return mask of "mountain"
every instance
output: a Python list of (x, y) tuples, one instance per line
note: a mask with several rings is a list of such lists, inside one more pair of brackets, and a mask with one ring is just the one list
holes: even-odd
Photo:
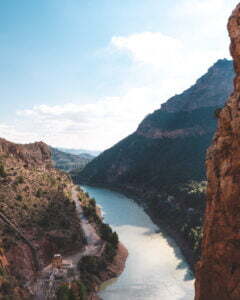
[(1, 265), (1, 256), (0, 259), (0, 283), (1, 295), (6, 298), (0, 299), (30, 299), (29, 292), (23, 286), (32, 280), (36, 274), (44, 265), (48, 264), (54, 253), (63, 253), (84, 247), (85, 240), (79, 219), (74, 206), (68, 195), (71, 193), (72, 183), (68, 175), (57, 170), (52, 167), (51, 158), (51, 152), (47, 145), (41, 142), (32, 144), (24, 145), (15, 144), (0, 138), (0, 244), (2, 259), (5, 263)]
[[(15, 299), (19, 300), (42, 299), (97, 299), (96, 293), (100, 284), (105, 281), (117, 276), (122, 272), (127, 255), (127, 251), (118, 241), (118, 237), (107, 224), (104, 224), (95, 201), (91, 198), (72, 182), (69, 175), (57, 169), (52, 166), (51, 149), (45, 144), (41, 142), (25, 145), (15, 144), (0, 138), (0, 299)], [(63, 256), (65, 265), (53, 269), (52, 259), (56, 253), (58, 258)]]
[(188, 181), (189, 180), (201, 180), (205, 178), (204, 163), (205, 152), (211, 141), (216, 125), (215, 111), (222, 106), (232, 90), (233, 70), (232, 62), (227, 60), (220, 60), (211, 67), (205, 75), (201, 78), (189, 89), (183, 93), (172, 98), (161, 106), (162, 108), (147, 116), (138, 127), (137, 131), (100, 155), (91, 162), (87, 166), (79, 175), (80, 180), (90, 184), (106, 185), (114, 187), (118, 187), (131, 190), (133, 188), (140, 191), (149, 190), (161, 190), (164, 186)]
[(86, 153), (78, 154), (80, 155), (72, 154), (68, 153), (51, 147), (50, 149), (51, 149), (53, 165), (57, 168), (64, 171), (68, 172), (72, 171), (76, 169), (79, 171), (83, 169), (83, 168), (95, 157), (91, 155)]
[(206, 180), (205, 171), (205, 153), (212, 140), (216, 127), (217, 119), (220, 109), (233, 89), (233, 79), (234, 75), (232, 61), (224, 60), (218, 61), (191, 87), (181, 94), (173, 97), (163, 104), (161, 109), (157, 110), (145, 118), (134, 133), (127, 137), (111, 148), (105, 151), (92, 161), (80, 172), (73, 177), (76, 182), (116, 189), (135, 197), (143, 204), (155, 221), (159, 222), (163, 221), (169, 225), (170, 229), (184, 236), (183, 243), (187, 242), (194, 251), (192, 262), (196, 260), (199, 254), (199, 247), (201, 235), (201, 229), (204, 206)]
[(88, 155), (88, 154), (94, 157), (99, 155), (102, 152), (94, 150), (79, 149), (63, 148), (59, 147), (61, 148), (56, 148), (59, 150), (63, 152), (64, 152), (77, 155), (81, 154), (85, 154)]
[(236, 77), (234, 81), (234, 92), (230, 97), (227, 103), (220, 113), (217, 132), (211, 146), (208, 150), (206, 161), (208, 182), (207, 197), (207, 206), (205, 216), (201, 259), (197, 266), (196, 294), (195, 299), (200, 300), (216, 299), (225, 300), (235, 300), (240, 299), (240, 287), (239, 283), (240, 273), (240, 253), (239, 249), (240, 245), (240, 204), (239, 200), (240, 188), (240, 134), (239, 136), (240, 124), (239, 97), (240, 93), (240, 33), (239, 29), (240, 13), (240, 4), (238, 4), (229, 20), (228, 27), (231, 43), (230, 49), (234, 60), (234, 65), (236, 73)]

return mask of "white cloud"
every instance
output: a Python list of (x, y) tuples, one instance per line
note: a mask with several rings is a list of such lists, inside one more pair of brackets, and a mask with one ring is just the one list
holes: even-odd
[(183, 48), (182, 42), (180, 40), (176, 39), (166, 36), (159, 32), (142, 32), (144, 33), (135, 34), (124, 37), (119, 36), (117, 37), (113, 37), (111, 41), (112, 46), (116, 47), (120, 50), (125, 50), (129, 51), (132, 55), (133, 59), (137, 62), (146, 64), (150, 64), (154, 66), (161, 66), (166, 65), (166, 56), (170, 60), (176, 61), (178, 57), (177, 53), (178, 54)]
[[(60, 146), (103, 150), (111, 146), (134, 131), (139, 123), (145, 116), (146, 114), (159, 106), (158, 101), (159, 95), (155, 94), (154, 90), (143, 87), (129, 90), (128, 93), (120, 97), (111, 97), (99, 100), (98, 102), (91, 104), (76, 104), (70, 103), (60, 106), (61, 105), (52, 106), (44, 105), (36, 106), (31, 109), (18, 111), (18, 119), (16, 126), (20, 132), (27, 128), (31, 128), (31, 132), (34, 132), (34, 136), (42, 139), (49, 144), (55, 146)], [(146, 101), (146, 99), (151, 99), (151, 101)], [(21, 139), (22, 134), (18, 137)], [(156, 101), (152, 101), (155, 97)]]
[[(226, 28), (227, 19), (231, 11), (238, 2), (237, 0), (178, 0), (167, 16), (171, 24), (167, 33), (160, 30), (155, 32), (146, 31), (122, 36), (114, 36), (106, 47), (105, 55), (129, 57), (131, 62), (126, 67), (125, 77), (120, 88), (113, 97), (106, 97), (87, 104), (79, 104), (80, 100), (65, 104), (52, 106), (46, 105), (35, 106), (31, 109), (19, 111), (15, 126), (9, 126), (5, 124), (0, 124), (0, 135), (16, 142), (27, 142), (35, 140), (43, 140), (49, 144), (56, 146), (102, 150), (109, 147), (134, 131), (141, 120), (164, 102), (171, 96), (189, 87), (219, 58), (229, 57), (228, 45), (229, 41)], [(118, 76), (116, 71), (118, 66), (114, 65), (114, 76)], [(117, 59), (115, 63), (121, 61)]]
[[(132, 85), (138, 83), (138, 86), (145, 85), (155, 91), (155, 93), (160, 95), (158, 99), (159, 106), (171, 96), (181, 92), (192, 85), (198, 78), (204, 74), (207, 70), (217, 59), (226, 57), (228, 52), (226, 46), (224, 49), (206, 48), (204, 51), (193, 45), (191, 46), (183, 40), (177, 39), (163, 34), (159, 32), (143, 32), (132, 35), (113, 37), (110, 44), (116, 50), (123, 54), (125, 53), (132, 57), (133, 63), (130, 68), (132, 76), (130, 79)], [(152, 99), (146, 99), (146, 101), (152, 101)]]
[(18, 130), (16, 126), (3, 123), (0, 123), (0, 137), (4, 138), (10, 141), (12, 141), (16, 143), (28, 143), (39, 140), (38, 136), (36, 135), (35, 134), (35, 133), (24, 130)]

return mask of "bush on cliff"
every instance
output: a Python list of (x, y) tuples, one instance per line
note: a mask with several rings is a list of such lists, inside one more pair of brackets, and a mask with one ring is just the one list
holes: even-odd
[(5, 178), (7, 174), (6, 173), (4, 167), (2, 163), (0, 163), (0, 177), (4, 178), (4, 176)]
[(70, 288), (69, 286), (65, 284), (59, 287), (56, 294), (57, 296), (57, 300), (86, 300), (87, 298), (87, 291), (86, 286), (79, 280), (78, 280), (71, 282)]

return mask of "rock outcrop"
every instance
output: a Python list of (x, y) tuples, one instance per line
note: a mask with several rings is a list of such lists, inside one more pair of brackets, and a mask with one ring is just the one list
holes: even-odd
[(75, 205), (71, 198), (72, 183), (68, 175), (52, 167), (51, 160), (51, 152), (48, 146), (41, 142), (25, 145), (15, 144), (0, 138), (0, 258), (0, 299), (32, 299), (27, 290), (22, 287), (32, 280), (38, 271), (50, 261), (54, 253), (63, 253), (83, 248), (85, 241), (79, 218), (75, 209)]
[(227, 103), (220, 113), (219, 116), (218, 128), (212, 145), (208, 150), (206, 163), (207, 167), (208, 187), (207, 191), (208, 195), (205, 219), (201, 259), (197, 266), (196, 293), (195, 300), (240, 300), (240, 3), (233, 12), (229, 20), (228, 27), (231, 43), (230, 49), (234, 60), (234, 64), (236, 75), (234, 82), (234, 91)]

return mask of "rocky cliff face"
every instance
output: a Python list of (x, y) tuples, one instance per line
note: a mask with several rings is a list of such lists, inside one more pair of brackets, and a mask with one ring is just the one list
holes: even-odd
[(26, 283), (33, 278), (37, 271), (50, 261), (54, 253), (64, 253), (77, 249), (81, 249), (84, 245), (84, 238), (79, 218), (76, 212), (75, 205), (71, 198), (72, 183), (67, 175), (53, 168), (51, 164), (51, 153), (47, 145), (41, 142), (27, 145), (18, 145), (0, 138), (0, 247), (1, 251), (0, 260), (0, 299), (29, 299), (31, 298), (26, 289), (22, 288)]
[(213, 145), (209, 148), (207, 156), (208, 197), (204, 228), (204, 235), (202, 249), (202, 257), (197, 267), (196, 294), (196, 300), (236, 300), (240, 299), (240, 211), (240, 202), (239, 198), (240, 192), (240, 101), (240, 3), (234, 11), (229, 20), (228, 27), (229, 33), (231, 40), (231, 53), (233, 57), (236, 76), (234, 83), (234, 92), (230, 97), (227, 103), (220, 113), (218, 127), (214, 140)]

